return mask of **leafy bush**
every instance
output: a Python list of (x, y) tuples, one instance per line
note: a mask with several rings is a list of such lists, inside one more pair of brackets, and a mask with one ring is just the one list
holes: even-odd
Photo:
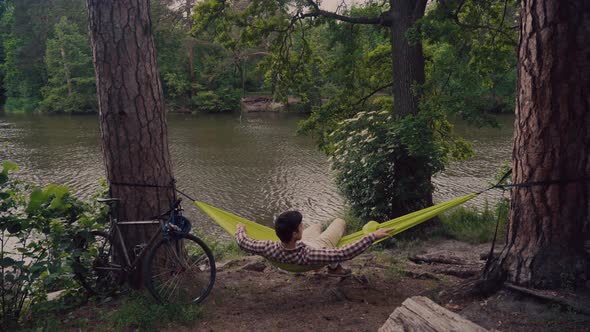
[(463, 159), (470, 155), (470, 147), (465, 141), (452, 137), (452, 127), (443, 116), (438, 117), (430, 112), (422, 112), (415, 116), (407, 116), (400, 120), (395, 120), (392, 111), (391, 98), (382, 97), (375, 100), (376, 110), (358, 112), (354, 117), (340, 122), (337, 127), (328, 137), (332, 144), (329, 152), (332, 156), (333, 167), (337, 172), (337, 184), (348, 200), (355, 216), (365, 220), (386, 220), (423, 207), (411, 205), (421, 201), (425, 194), (434, 190), (430, 181), (431, 175), (443, 170), (449, 158)]
[(11, 178), (9, 172), (19, 169), (14, 163), (4, 161), (0, 177), (0, 290), (3, 294), (0, 298), (0, 320), (4, 326), (14, 325), (38, 311), (42, 311), (48, 292), (59, 290), (77, 288), (77, 284), (72, 277), (73, 272), (71, 266), (72, 260), (78, 253), (73, 239), (91, 229), (99, 228), (97, 221), (100, 212), (97, 207), (86, 204), (75, 198), (66, 187), (51, 184), (43, 188)]
[(39, 103), (39, 99), (23, 97), (22, 98), (12, 97), (8, 97), (4, 105), (4, 111), (11, 113), (30, 113), (34, 111), (37, 107)]
[(192, 97), (192, 102), (199, 111), (212, 112), (210, 113), (217, 112), (232, 111), (238, 109), (239, 105), (240, 93), (238, 89), (223, 88), (214, 91), (212, 90), (200, 91)]

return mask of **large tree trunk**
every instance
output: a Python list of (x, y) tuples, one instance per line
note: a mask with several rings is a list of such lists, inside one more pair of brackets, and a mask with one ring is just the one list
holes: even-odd
[(420, 40), (408, 40), (408, 31), (413, 28), (416, 29), (415, 23), (424, 16), (425, 7), (427, 1), (421, 0), (390, 0), (392, 21), (391, 28), (392, 63), (393, 65), (393, 92), (395, 108), (395, 113), (399, 118), (409, 115), (414, 115), (418, 113), (419, 96), (415, 90), (415, 86), (423, 84), (425, 79), (424, 64), (424, 59), (421, 42)]
[[(111, 196), (123, 199), (119, 213), (119, 220), (145, 220), (166, 210), (174, 198), (174, 191), (170, 186), (173, 179), (168, 143), (162, 87), (159, 76), (149, 14), (149, 0), (87, 0), (89, 15), (89, 22), (96, 75), (102, 146), (107, 177), (110, 185)], [(157, 231), (158, 227), (123, 226), (122, 230), (129, 252), (138, 245), (146, 242), (150, 235)], [(159, 185), (163, 187), (145, 187), (129, 185), (117, 185), (118, 183)], [(133, 283), (138, 286), (142, 283), (139, 274), (134, 277)]]
[[(416, 28), (417, 21), (423, 17), (427, 0), (390, 0), (392, 61), (393, 73), (393, 82), (394, 113), (397, 118), (418, 114), (420, 97), (417, 91), (416, 87), (423, 84), (425, 79), (424, 57), (420, 40), (408, 40), (408, 31)], [(432, 195), (431, 174), (423, 161), (407, 156), (397, 158), (395, 165), (396, 179), (406, 179), (421, 186), (420, 188), (416, 188), (415, 192), (422, 193), (420, 197), (410, 197), (406, 200), (394, 202), (392, 209), (395, 214), (389, 217), (396, 217), (433, 205)]]
[(590, 154), (590, 6), (587, 0), (566, 1), (556, 0), (524, 0), (521, 13), (515, 136), (512, 161), (514, 183), (586, 178), (586, 182), (580, 181), (529, 187), (517, 187), (513, 189), (507, 243), (503, 253), (488, 277), (506, 279), (515, 284), (532, 287), (550, 288), (570, 285), (587, 277), (589, 263), (584, 255), (584, 240), (587, 235), (590, 215)]

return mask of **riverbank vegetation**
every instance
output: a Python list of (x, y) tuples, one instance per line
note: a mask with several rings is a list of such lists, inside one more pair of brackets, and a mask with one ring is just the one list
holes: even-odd
[[(450, 160), (464, 160), (473, 154), (470, 144), (455, 134), (447, 116), (454, 113), (476, 125), (497, 125), (489, 113), (513, 110), (517, 31), (512, 27), (517, 18), (515, 1), (480, 1), (412, 3), (413, 9), (392, 8), (393, 4), (369, 2), (364, 5), (344, 7), (336, 14), (323, 11), (315, 1), (289, 1), (284, 4), (269, 0), (255, 0), (247, 4), (236, 1), (207, 0), (195, 6), (195, 34), (210, 33), (216, 42), (235, 53), (242, 53), (255, 47), (273, 54), (261, 62), (276, 99), (283, 100), (291, 93), (301, 96), (304, 107), (312, 113), (301, 123), (300, 132), (313, 134), (322, 150), (331, 156), (338, 186), (352, 208), (351, 212), (361, 219), (387, 220), (432, 205), (432, 176), (444, 170)], [(391, 19), (392, 12), (407, 10), (405, 20)]]
[(74, 273), (74, 262), (83, 253), (76, 247), (77, 239), (89, 235), (89, 231), (98, 229), (103, 226), (99, 222), (104, 220), (104, 216), (100, 208), (94, 203), (86, 203), (76, 197), (65, 187), (54, 184), (42, 187), (19, 180), (11, 174), (19, 168), (10, 162), (4, 160), (0, 174), (0, 268), (1, 272), (0, 283), (0, 321), (5, 328), (41, 316), (52, 307), (47, 302), (47, 293), (62, 290), (64, 298), (77, 299), (73, 295), (80, 286), (72, 277)]
[[(151, 0), (151, 15), (160, 73), (169, 110), (218, 112), (238, 109), (240, 95), (259, 92), (270, 93), (276, 101), (286, 101), (288, 94), (300, 97), (305, 110), (315, 114), (303, 127), (307, 130), (328, 125), (372, 107), (369, 96), (387, 94), (391, 87), (391, 63), (387, 61), (391, 56), (390, 36), (378, 26), (353, 24), (320, 18), (291, 26), (290, 45), (286, 47), (283, 31), (293, 14), (287, 7), (274, 6), (241, 8), (238, 4), (217, 18), (214, 1)], [(7, 1), (0, 2), (0, 98), (5, 110), (10, 112), (83, 113), (97, 111), (87, 16), (84, 0), (62, 0), (51, 2), (37, 0)], [(456, 24), (452, 9), (433, 4), (415, 30), (413, 39), (424, 44), (427, 80), (419, 89), (430, 98), (423, 105), (460, 114), (479, 123), (492, 121), (487, 112), (509, 112), (513, 107), (515, 68), (514, 44), (517, 32), (510, 28), (516, 14), (515, 3), (508, 0), (506, 9), (500, 4), (468, 1), (461, 10), (461, 24)], [(382, 9), (379, 5), (370, 3), (342, 10), (343, 15), (362, 17), (378, 14)], [(261, 27), (250, 31), (244, 28), (249, 24)], [(262, 22), (264, 14), (273, 19)]]
[[(290, 94), (301, 98), (300, 108), (311, 114), (300, 126), (300, 133), (313, 134), (322, 150), (332, 157), (337, 183), (358, 218), (383, 221), (432, 205), (431, 176), (442, 171), (450, 160), (464, 160), (473, 154), (470, 144), (455, 134), (447, 116), (457, 115), (477, 125), (496, 125), (491, 113), (513, 110), (517, 33), (512, 24), (517, 20), (516, 1), (467, 1), (459, 3), (441, 2), (422, 7), (407, 33), (409, 51), (416, 52), (415, 77), (404, 78), (394, 63), (401, 60), (400, 42), (394, 42), (392, 35), (398, 28), (395, 22), (373, 20), (390, 14), (389, 4), (369, 3), (341, 8), (337, 16), (329, 15), (311, 2), (303, 3), (296, 1), (281, 3), (271, 0), (257, 0), (247, 4), (236, 1), (192, 1), (150, 0), (150, 12), (160, 77), (168, 110), (217, 112), (237, 110), (240, 96), (250, 91), (269, 91), (275, 101), (286, 102)], [(7, 111), (39, 111), (49, 113), (97, 112), (97, 106), (84, 0), (61, 0), (50, 3), (38, 0), (10, 1), (2, 3), (0, 69)], [(47, 19), (40, 22), (35, 20), (42, 12)], [(411, 81), (413, 86), (401, 86), (401, 81)]]
[[(9, 0), (0, 2), (0, 106), (6, 112), (79, 113), (94, 113), (98, 110), (85, 0), (61, 0), (48, 2), (43, 0)], [(264, 87), (263, 74), (257, 73), (256, 60), (245, 59), (236, 62), (232, 54), (222, 47), (204, 37), (194, 37), (190, 35), (192, 20), (190, 13), (195, 1), (179, 3), (172, 0), (152, 0), (151, 4), (152, 28), (157, 49), (158, 61), (164, 92), (169, 110), (189, 112), (198, 110), (210, 112), (231, 111), (239, 109), (239, 100), (243, 89), (258, 91)], [(241, 70), (238, 64), (250, 68)]]

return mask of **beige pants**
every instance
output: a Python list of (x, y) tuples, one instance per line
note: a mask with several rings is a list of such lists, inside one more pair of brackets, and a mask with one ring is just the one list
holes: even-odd
[[(337, 218), (327, 227), (325, 231), (321, 231), (322, 226), (318, 224), (311, 225), (304, 229), (302, 236), (302, 242), (314, 248), (335, 248), (340, 240), (346, 233), (346, 224), (343, 219)], [(333, 268), (337, 267), (338, 263), (329, 265)]]

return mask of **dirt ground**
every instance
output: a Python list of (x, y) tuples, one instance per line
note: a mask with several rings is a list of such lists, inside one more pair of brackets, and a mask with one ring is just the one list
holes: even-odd
[[(216, 283), (212, 293), (203, 305), (203, 317), (189, 326), (171, 326), (165, 331), (376, 331), (406, 298), (419, 295), (427, 296), (439, 304), (488, 329), (502, 331), (590, 331), (590, 316), (579, 314), (569, 309), (541, 302), (508, 290), (503, 290), (487, 298), (466, 297), (462, 291), (471, 279), (476, 278), (484, 263), (479, 257), (489, 250), (489, 245), (472, 245), (450, 240), (436, 240), (396, 249), (368, 252), (356, 258), (347, 264), (353, 271), (353, 276), (346, 278), (336, 278), (325, 275), (325, 271), (296, 274), (285, 273), (269, 265), (258, 257), (249, 256), (230, 261), (219, 265)], [(99, 317), (90, 317), (89, 325), (100, 324)]]
[[(458, 290), (466, 282), (465, 275), (470, 270), (480, 270), (484, 263), (479, 257), (489, 250), (489, 245), (472, 245), (449, 240), (424, 243), (400, 250), (371, 251), (348, 263), (354, 272), (352, 277), (342, 279), (327, 276), (324, 271), (297, 275), (284, 273), (256, 257), (248, 257), (228, 263), (220, 268), (215, 288), (205, 305), (204, 317), (189, 327), (173, 327), (171, 331), (376, 331), (406, 298), (418, 295), (428, 296), (450, 310), (456, 312), (488, 329), (507, 331), (590, 331), (590, 317), (574, 313), (555, 306), (550, 306), (508, 291), (502, 291), (486, 299), (468, 298), (454, 298), (449, 289)], [(417, 256), (453, 258), (462, 265), (452, 267), (447, 264), (419, 264), (407, 258)], [(464, 276), (459, 277), (445, 273), (452, 273)]]

